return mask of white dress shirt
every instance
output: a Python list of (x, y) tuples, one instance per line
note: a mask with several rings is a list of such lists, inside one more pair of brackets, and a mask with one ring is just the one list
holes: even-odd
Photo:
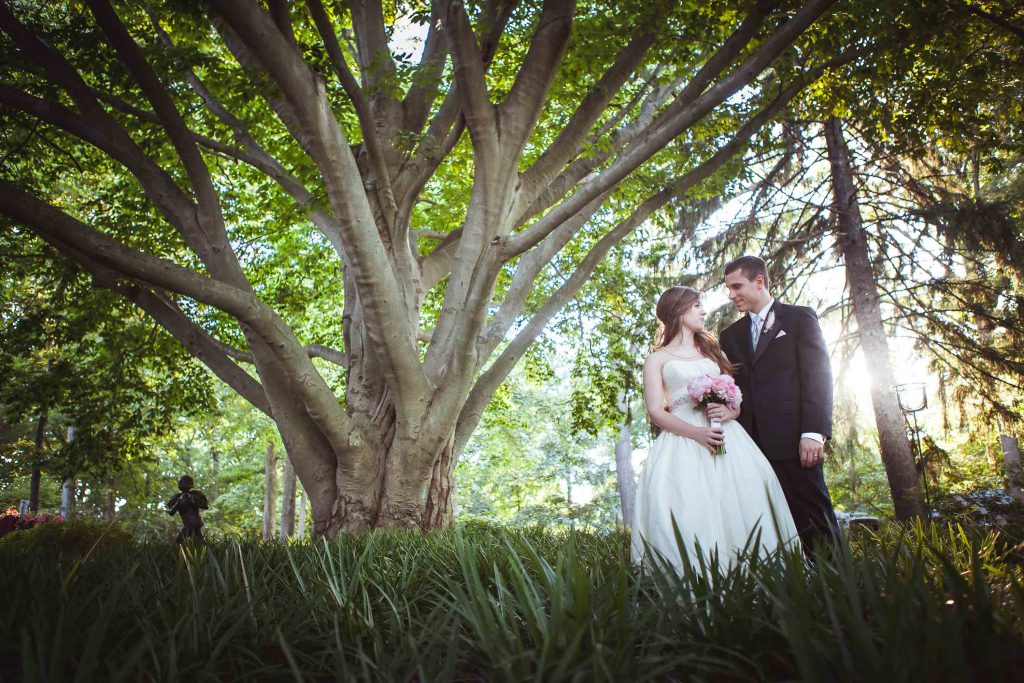
[[(753, 347), (755, 350), (766, 318), (771, 308), (775, 301), (773, 297), (769, 297), (766, 303), (760, 309), (756, 314), (752, 310), (750, 314), (751, 322), (751, 338)], [(823, 444), (825, 440), (824, 436), (818, 433), (812, 432), (801, 433), (801, 438), (808, 438)]]

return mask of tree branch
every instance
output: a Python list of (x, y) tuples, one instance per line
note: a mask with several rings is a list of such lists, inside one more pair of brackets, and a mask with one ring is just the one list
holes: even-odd
[(478, 340), (478, 358), (483, 360), (488, 359), (522, 311), (526, 301), (536, 284), (536, 279), (545, 266), (549, 264), (554, 257), (583, 227), (612, 193), (608, 192), (601, 195), (550, 234), (542, 243), (520, 258), (507, 293), (498, 310)]
[(992, 12), (987, 11), (979, 7), (966, 3), (961, 0), (957, 0), (953, 3), (958, 5), (972, 14), (1000, 27), (1013, 34), (1020, 39), (1024, 40), (1024, 29), (1010, 21)]
[(447, 56), (447, 41), (439, 25), (436, 8), (432, 8), (429, 28), (419, 65), (413, 77), (413, 81), (402, 102), (403, 120), (402, 127), (408, 132), (418, 135), (426, 124), (432, 106), (440, 90), (440, 82)]
[[(582, 160), (573, 168), (568, 169), (564, 179), (551, 188), (553, 176), (571, 157), (565, 153), (570, 152), (575, 156), (576, 150), (563, 150), (559, 156), (566, 157), (557, 165), (552, 157), (537, 173), (537, 177), (526, 177), (519, 203), (526, 211), (517, 218), (517, 225), (537, 214), (565, 195), (577, 182), (640, 136), (644, 129), (653, 130), (657, 123), (647, 129), (647, 123), (653, 120), (655, 111), (661, 102), (661, 97), (655, 97), (648, 107), (643, 108), (639, 119), (625, 131), (614, 136), (612, 147), (593, 159)], [(657, 121), (665, 120), (677, 112), (679, 106), (689, 104), (711, 84), (756, 35), (778, 0), (759, 0), (728, 39), (723, 43), (674, 98), (674, 108), (671, 104)], [(547, 197), (547, 201), (538, 202), (542, 193)], [(584, 135), (590, 131), (589, 126), (580, 134)], [(667, 94), (672, 90), (666, 89), (660, 92)], [(527, 176), (532, 172), (532, 168), (527, 171)]]
[(675, 115), (660, 114), (634, 146), (626, 151), (609, 167), (525, 231), (508, 240), (505, 250), (506, 258), (511, 258), (533, 247), (558, 226), (603, 192), (616, 185), (669, 142), (755, 78), (801, 33), (836, 0), (811, 0), (789, 21), (767, 40), (742, 64), (721, 81), (685, 107), (680, 108), (670, 105)]
[(125, 277), (190, 297), (226, 312), (258, 329), (266, 329), (266, 319), (261, 319), (263, 304), (253, 293), (216, 279), (207, 277), (177, 264), (134, 249), (88, 226), (60, 210), (21, 190), (15, 183), (0, 178), (0, 212), (29, 228), (39, 236), (59, 249), (66, 246), (88, 255), (95, 262)]
[[(462, 98), (457, 80), (449, 89), (436, 114), (430, 123), (426, 134), (417, 146), (412, 158), (403, 163), (395, 181), (396, 194), (399, 198), (399, 221), (406, 221), (421, 191), (440, 164), (452, 150), (461, 138), (466, 126), (461, 104)], [(505, 27), (518, 0), (487, 0), (484, 10), (486, 34), (480, 39), (480, 50), (485, 69), (490, 65)], [(434, 3), (434, 13), (441, 17), (445, 16), (443, 5), (439, 1)], [(450, 44), (450, 37), (444, 43)], [(443, 19), (445, 26), (448, 19)]]
[[(289, 172), (278, 159), (273, 156), (253, 138), (246, 123), (230, 112), (199, 78), (191, 68), (186, 68), (186, 81), (196, 94), (202, 99), (208, 110), (231, 129), (242, 148), (235, 148), (193, 133), (193, 138), (202, 146), (247, 164), (260, 171), (276, 182), (306, 213), (315, 226), (332, 244), (342, 263), (346, 261), (340, 235), (340, 228), (333, 216), (317, 202), (308, 188)], [(170, 37), (161, 27), (156, 16), (151, 13), (150, 17), (159, 38), (168, 48), (174, 49), (174, 44)]]
[[(387, 379), (393, 390), (400, 413), (417, 410), (411, 397), (427, 393), (427, 379), (420, 364), (417, 343), (413, 334), (407, 334), (417, 303), (401, 285), (382, 237), (387, 231), (379, 231), (363, 187), (357, 165), (329, 103), (323, 81), (281, 38), (264, 11), (242, 0), (210, 0), (219, 13), (254, 55), (257, 51), (260, 62), (294, 109), (302, 136), (307, 140), (310, 153), (321, 172), (334, 214), (341, 228), (342, 243), (366, 316), (368, 334), (380, 355)], [(390, 245), (395, 250), (409, 250), (408, 240)]]
[[(307, 4), (315, 24), (327, 50), (328, 56), (341, 85), (355, 108), (372, 169), (377, 181), (380, 203), (387, 213), (389, 222), (393, 227), (396, 223), (398, 211), (394, 194), (391, 175), (385, 153), (380, 143), (377, 124), (369, 103), (362, 90), (349, 69), (332, 24), (320, 0), (307, 0)], [(353, 3), (353, 11), (355, 15), (355, 7), (359, 3)]]
[(192, 250), (208, 265), (216, 259), (210, 251), (209, 241), (198, 223), (196, 206), (177, 185), (173, 178), (150, 157), (145, 154), (123, 128), (99, 105), (90, 88), (72, 66), (63, 57), (17, 20), (5, 3), (0, 3), (0, 26), (26, 54), (42, 66), (54, 81), (68, 92), (82, 113), (77, 114), (60, 105), (42, 100), (10, 88), (5, 89), (8, 102), (34, 116), (58, 126), (100, 149), (125, 166), (137, 179), (149, 199), (169, 223), (175, 227)]
[(99, 25), (163, 123), (169, 138), (183, 164), (198, 201), (196, 221), (206, 242), (208, 265), (214, 275), (239, 287), (250, 288), (250, 284), (244, 274), (228, 239), (218, 196), (206, 165), (170, 95), (146, 60), (113, 9), (106, 0), (86, 0)]
[(273, 418), (263, 385), (235, 364), (218, 347), (219, 343), (186, 316), (174, 302), (151, 289), (132, 283), (120, 282), (117, 273), (95, 261), (87, 254), (63, 242), (57, 248), (71, 260), (77, 263), (93, 276), (94, 283), (119, 294), (136, 304), (182, 344), (184, 348), (205, 365), (218, 377), (256, 408)]
[(507, 160), (511, 163), (516, 163), (522, 148), (527, 141), (544, 107), (544, 101), (567, 49), (576, 1), (572, 0), (544, 0), (537, 27), (522, 65), (506, 98), (498, 107), (497, 117), (500, 121), (500, 135), (503, 147), (515, 153)]
[[(303, 347), (305, 351), (310, 358), (320, 358), (339, 366), (343, 367), (347, 367), (347, 358), (345, 353), (339, 350), (324, 345), (316, 344), (313, 344)], [(229, 357), (240, 362), (253, 363), (255, 362), (252, 354), (235, 348), (222, 341), (214, 339), (214, 343), (220, 351)]]
[(500, 146), (498, 140), (498, 125), (495, 107), (490, 100), (485, 81), (485, 65), (464, 6), (460, 0), (448, 0), (445, 9), (446, 32), (450, 45), (456, 81), (462, 101), (462, 112), (481, 166), (492, 166), (500, 157)]
[[(307, 417), (315, 422), (336, 453), (350, 451), (349, 440), (354, 426), (283, 320), (253, 293), (216, 279), (206, 277), (172, 262), (135, 250), (92, 228), (54, 207), (20, 190), (14, 183), (0, 179), (0, 212), (25, 226), (62, 252), (74, 257), (76, 251), (87, 255), (90, 260), (127, 278), (184, 295), (228, 313), (238, 320), (257, 354), (257, 369), (259, 373), (285, 371), (288, 384), (265, 383), (267, 387), (290, 387), (292, 399), (300, 395)], [(275, 405), (275, 395), (268, 394), (271, 406)], [(274, 407), (275, 420), (280, 417)]]
[(613, 63), (588, 92), (556, 139), (541, 155), (532, 166), (520, 175), (520, 197), (536, 197), (540, 188), (546, 187), (571, 158), (577, 155), (584, 140), (595, 123), (629, 78), (639, 67), (653, 43), (656, 34), (652, 31), (645, 30), (632, 38)]
[[(464, 446), (497, 388), (556, 314), (578, 293), (611, 248), (617, 244), (672, 198), (681, 196), (688, 190), (711, 175), (748, 143), (750, 138), (790, 102), (822, 68), (791, 85), (739, 129), (732, 139), (705, 162), (646, 200), (629, 216), (599, 240), (565, 282), (542, 306), (489, 368), (479, 378), (471, 391), (460, 418), (456, 439), (458, 445)], [(485, 344), (490, 345), (492, 340), (485, 340)]]
[(251, 404), (269, 417), (273, 416), (264, 388), (259, 382), (235, 364), (219, 347), (220, 343), (188, 318), (173, 301), (149, 289), (136, 285), (113, 284), (111, 288), (132, 301), (178, 340), (186, 350), (206, 365), (212, 372)]

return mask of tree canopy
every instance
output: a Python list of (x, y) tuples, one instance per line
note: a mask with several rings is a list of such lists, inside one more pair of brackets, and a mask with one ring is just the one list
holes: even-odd
[[(738, 153), (807, 87), (836, 69), (861, 68), (871, 37), (830, 33), (832, 1), (703, 3), (442, 2), (426, 5), (218, 0), (201, 4), (91, 1), (83, 3), (0, 2), (4, 171), (0, 183), (0, 210), (14, 239), (35, 235), (90, 275), (94, 283), (131, 301), (251, 404), (272, 417), (311, 501), (318, 532), (396, 525), (426, 528), (450, 523), (451, 470), (496, 390), (546, 327), (589, 281), (606, 255), (647, 219), (681, 201), (712, 195), (740, 171)], [(427, 26), (420, 60), (392, 48), (392, 32), (399, 21)]]

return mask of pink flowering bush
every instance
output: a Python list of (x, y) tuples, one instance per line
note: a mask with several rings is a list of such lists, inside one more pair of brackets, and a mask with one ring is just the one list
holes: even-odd
[(726, 405), (729, 409), (734, 409), (740, 405), (742, 398), (741, 393), (733, 378), (727, 374), (714, 375), (705, 375), (692, 381), (687, 389), (689, 399), (696, 406), (705, 408), (712, 403), (718, 403)]
[(54, 522), (62, 522), (63, 518), (59, 515), (29, 513), (22, 515), (13, 507), (8, 507), (0, 516), (0, 538), (16, 530), (21, 530), (30, 529), (42, 524)]

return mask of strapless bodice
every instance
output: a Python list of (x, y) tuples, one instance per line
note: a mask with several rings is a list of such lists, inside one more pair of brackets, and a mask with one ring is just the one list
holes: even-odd
[(687, 388), (693, 380), (705, 375), (716, 375), (721, 373), (717, 363), (707, 358), (701, 358), (693, 360), (673, 359), (665, 362), (662, 367), (662, 376), (666, 395), (670, 411), (676, 414), (697, 412), (703, 417), (703, 411), (695, 411), (687, 396)]

